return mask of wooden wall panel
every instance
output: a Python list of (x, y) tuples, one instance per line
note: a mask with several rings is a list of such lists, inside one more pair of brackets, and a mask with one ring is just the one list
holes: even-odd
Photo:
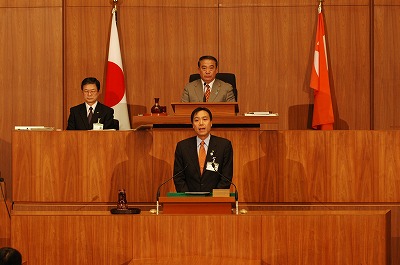
[[(285, 216), (263, 217), (263, 232), (262, 237), (270, 239), (263, 242), (263, 261), (267, 264), (390, 264), (390, 244), (384, 233), (380, 233), (377, 231), (387, 231), (390, 221), (383, 219), (376, 219), (373, 214), (354, 215), (349, 212), (344, 212), (338, 214), (332, 215), (328, 213), (321, 214), (317, 212), (304, 212), (304, 215), (300, 214), (291, 216)], [(277, 249), (282, 250), (285, 254), (278, 255), (272, 250)], [(300, 233), (304, 236), (298, 237), (296, 233)]]
[[(61, 2), (57, 1), (47, 4), (42, 1), (6, 1), (1, 1), (0, 8), (2, 15), (0, 19), (0, 28), (2, 43), (2, 49), (0, 49), (0, 56), (2, 63), (0, 67), (0, 110), (2, 114), (0, 118), (0, 171), (7, 184), (5, 188), (8, 199), (12, 201), (11, 192), (12, 185), (11, 170), (11, 130), (15, 125), (36, 124), (61, 127), (61, 118), (63, 109), (62, 100), (62, 36), (61, 23), (62, 19)], [(5, 207), (1, 207), (0, 214), (0, 220), (4, 227), (0, 234), (1, 245), (6, 242), (9, 232), (9, 219)]]
[[(205, 216), (197, 215), (193, 216), (183, 215), (166, 215), (159, 218), (154, 218), (154, 216), (141, 216), (137, 221), (134, 229), (134, 233), (142, 244), (135, 244), (133, 250), (135, 259), (164, 259), (182, 256), (219, 257), (249, 259), (260, 259), (260, 252), (262, 247), (261, 230), (261, 220), (259, 216), (230, 216)], [(154, 246), (154, 248), (145, 248), (145, 246)], [(189, 245), (187, 239), (191, 242)]]
[(60, 7), (62, 4), (62, 0), (54, 0), (50, 1), (44, 0), (15, 0), (11, 1), (5, 0), (0, 0), (0, 8), (16, 8), (14, 7), (23, 8), (33, 8), (42, 7), (40, 8), (47, 7)]
[(278, 143), (279, 157), (278, 159), (279, 171), (275, 177), (277, 178), (276, 182), (279, 182), (278, 191), (279, 196), (277, 201), (287, 201), (291, 202), (300, 201), (323, 201), (332, 199), (327, 192), (330, 187), (329, 178), (327, 172), (326, 165), (329, 161), (324, 160), (326, 152), (325, 139), (324, 134), (316, 132), (314, 133), (307, 131), (289, 131), (279, 133)]
[[(153, 165), (155, 162), (153, 155), (152, 134), (146, 131), (138, 132), (121, 132), (120, 133), (121, 140), (124, 139), (119, 146), (114, 143), (112, 136), (108, 137), (110, 145), (114, 146), (115, 152), (113, 156), (109, 156), (108, 158), (110, 162), (109, 167), (112, 173), (110, 192), (109, 198), (104, 201), (117, 201), (117, 191), (122, 188), (126, 190), (128, 203), (132, 202), (155, 201), (155, 191), (154, 186), (158, 183), (154, 177), (156, 176), (153, 170)], [(119, 157), (118, 162), (114, 164), (116, 157)]]
[(259, 179), (255, 180), (249, 175), (248, 178), (254, 189), (257, 189), (257, 192), (251, 193), (246, 191), (250, 190), (250, 186), (244, 188), (242, 192), (245, 201), (278, 201), (281, 195), (280, 188), (282, 187), (282, 183), (281, 179), (277, 178), (279, 170), (279, 164), (281, 151), (278, 146), (279, 134), (277, 131), (265, 131), (260, 134), (260, 157), (247, 163), (244, 170), (248, 170), (246, 168), (259, 167)]
[[(40, 169), (40, 161), (39, 161), (41, 154), (40, 146), (41, 142), (37, 133), (35, 138), (30, 132), (22, 132), (18, 134), (13, 133), (12, 144), (12, 166), (13, 174), (12, 178), (14, 183), (13, 188), (13, 200), (17, 199), (14, 194), (21, 194), (21, 200), (29, 200), (29, 198), (36, 197), (36, 188), (42, 189), (37, 183), (41, 182), (43, 175)], [(21, 186), (28, 187), (28, 189), (24, 188), (21, 191)], [(57, 174), (55, 171), (53, 174)]]
[(151, 170), (152, 166), (151, 156), (145, 155), (152, 151), (151, 140), (146, 132), (95, 132), (80, 133), (80, 132), (65, 131), (52, 133), (44, 132), (19, 132), (14, 135), (14, 145), (13, 153), (15, 154), (13, 162), (15, 184), (13, 189), (14, 201), (29, 201), (48, 202), (112, 202), (117, 200), (118, 189), (126, 189), (128, 201), (133, 202), (150, 201), (154, 199), (153, 179), (148, 177), (153, 175)]
[[(220, 12), (219, 49), (219, 57), (221, 62), (220, 71), (227, 72), (234, 72), (237, 76), (238, 92), (241, 112), (271, 110), (280, 113), (280, 120), (279, 129), (307, 129), (311, 118), (309, 105), (312, 101), (312, 94), (309, 86), (314, 47), (315, 33), (317, 17), (315, 5), (295, 4), (289, 1), (283, 1), (278, 4), (259, 1), (240, 3), (226, 1), (221, 4)], [(364, 5), (325, 6), (324, 11), (326, 22), (326, 32), (330, 65), (331, 85), (336, 121), (335, 129), (370, 129), (370, 83), (369, 8), (368, 1), (363, 1)], [(355, 105), (360, 107), (355, 111)]]
[(396, 6), (400, 5), (400, 1), (398, 0), (374, 0), (374, 5), (377, 6)]
[[(76, 264), (97, 264), (101, 265), (114, 264), (127, 264), (132, 257), (133, 241), (131, 237), (126, 235), (132, 235), (132, 225), (129, 225), (133, 219), (129, 216), (119, 216), (119, 218), (113, 218), (110, 216), (85, 216), (73, 215), (65, 216), (45, 215), (43, 216), (21, 216), (13, 218), (12, 226), (13, 228), (12, 243), (22, 254), (24, 261), (31, 265), (38, 264), (57, 264), (61, 265)], [(36, 242), (30, 245), (29, 241)]]
[(398, 110), (400, 94), (399, 89), (400, 82), (398, 75), (400, 68), (399, 62), (400, 58), (400, 53), (398, 50), (400, 38), (397, 32), (400, 25), (400, 18), (399, 20), (400, 9), (399, 2), (396, 6), (388, 5), (376, 5), (374, 9), (374, 88), (373, 92), (374, 98), (374, 113), (373, 120), (375, 129), (400, 129), (400, 114)]
[(325, 8), (327, 47), (329, 51), (330, 72), (331, 76), (330, 81), (334, 108), (335, 120), (335, 128), (344, 130), (349, 129), (363, 130), (373, 129), (371, 125), (371, 91), (372, 87), (371, 80), (371, 46), (370, 15), (370, 9), (369, 5), (357, 6), (350, 6), (345, 5)]
[[(31, 8), (27, 9), (21, 8), (10, 9), (7, 13), (8, 34), (6, 37), (9, 48), (5, 57), (9, 63), (6, 63), (0, 71), (5, 76), (1, 77), (6, 88), (12, 84), (13, 97), (12, 106), (12, 122), (8, 128), (10, 129), (15, 125), (43, 125), (61, 128), (61, 118), (63, 110), (62, 99), (62, 32), (61, 28), (62, 18), (62, 11), (61, 7), (44, 7), (42, 8)], [(8, 55), (12, 53), (12, 57)]]
[[(374, 172), (374, 162), (380, 158), (373, 151), (373, 139), (371, 131), (345, 131), (341, 132), (337, 132), (333, 134), (329, 133), (325, 134), (326, 140), (326, 158), (327, 174), (326, 176), (329, 181), (329, 188), (328, 195), (331, 201), (366, 202), (372, 202), (377, 200), (378, 188), (378, 180)], [(391, 142), (390, 136), (387, 139), (384, 134), (380, 136)]]
[[(232, 181), (234, 182), (238, 189), (239, 197), (242, 201), (251, 201), (258, 200), (263, 193), (261, 183), (265, 183), (260, 177), (255, 179), (253, 176), (259, 173), (259, 163), (252, 163), (252, 161), (257, 161), (260, 156), (260, 141), (259, 136), (260, 132), (257, 130), (244, 129), (231, 132), (227, 131), (223, 132), (213, 132), (217, 135), (231, 140), (234, 152), (234, 173)], [(246, 192), (246, 190), (251, 190), (251, 192)], [(230, 190), (234, 191), (233, 186)]]
[[(376, 202), (397, 201), (397, 189), (400, 180), (396, 174), (399, 170), (400, 164), (399, 152), (398, 148), (399, 144), (397, 139), (399, 135), (397, 131), (347, 131), (325, 132), (299, 131), (280, 131), (276, 139), (273, 132), (265, 132), (261, 134), (260, 144), (261, 148), (264, 146), (270, 148), (265, 156), (260, 155), (260, 172), (258, 181), (268, 180), (269, 186), (263, 183), (262, 187), (267, 188), (267, 196), (260, 192), (260, 196), (265, 196), (259, 201), (288, 202)], [(276, 170), (268, 172), (277, 166)]]
[[(305, 130), (279, 131), (262, 131), (247, 129), (229, 129), (215, 128), (212, 134), (230, 139), (234, 149), (234, 182), (238, 188), (240, 201), (249, 203), (270, 202), (286, 203), (291, 202), (310, 202), (314, 203), (339, 202), (347, 203), (396, 202), (400, 199), (398, 189), (400, 178), (396, 173), (400, 167), (399, 147), (400, 131), (325, 131), (316, 132)], [(151, 131), (59, 132), (15, 132), (13, 140), (13, 172), (14, 180), (13, 197), (15, 201), (56, 202), (114, 202), (119, 188), (125, 188), (130, 202), (154, 202), (158, 186), (172, 176), (175, 146), (178, 141), (194, 135), (192, 128), (175, 130), (169, 129), (155, 129)], [(175, 190), (172, 180), (162, 188), (161, 195)]]
[[(0, 5), (0, 37), (2, 41), (0, 52), (0, 108), (1, 114), (0, 119), (0, 169), (1, 175), (6, 181), (5, 191), (8, 196), (9, 204), (12, 200), (11, 191), (12, 187), (11, 154), (11, 132), (15, 125), (45, 125), (61, 128), (63, 107), (62, 100), (62, 17), (61, 0), (51, 1), (36, 0), (30, 1), (23, 0), (7, 1), (1, 0)], [(4, 225), (0, 233), (0, 247), (9, 241), (9, 218), (5, 207), (0, 207), (0, 223)]]
[[(375, 178), (374, 183), (377, 187), (378, 193), (376, 197), (378, 201), (383, 200), (390, 201), (397, 197), (400, 192), (400, 180), (399, 176), (400, 168), (400, 138), (399, 131), (376, 132), (371, 132), (373, 145), (372, 152), (376, 155), (376, 159), (373, 161), (374, 167), (373, 177)], [(384, 142), (383, 139), (387, 139)]]
[[(309, 102), (309, 89), (303, 91), (303, 80), (306, 73), (312, 36), (314, 15), (315, 11), (311, 8), (253, 7), (243, 7), (239, 8), (221, 8), (220, 47), (220, 71), (227, 72), (233, 72), (237, 75), (238, 97), (241, 112), (271, 110), (280, 114), (280, 121), (279, 128), (287, 128), (288, 120), (288, 106)], [(311, 36), (307, 40), (304, 36)]]

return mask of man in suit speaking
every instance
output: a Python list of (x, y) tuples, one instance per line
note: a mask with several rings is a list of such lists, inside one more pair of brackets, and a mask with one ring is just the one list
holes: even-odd
[(212, 56), (207, 55), (199, 58), (198, 65), (198, 70), (200, 75), (200, 79), (194, 81), (187, 84), (184, 89), (181, 99), (181, 102), (235, 102), (235, 97), (233, 91), (232, 85), (215, 78), (218, 71), (218, 62), (216, 58)]
[(231, 142), (227, 139), (215, 136), (210, 134), (212, 123), (212, 113), (208, 108), (202, 107), (198, 107), (192, 112), (191, 117), (192, 126), (197, 135), (178, 142), (175, 150), (174, 173), (174, 183), (177, 192), (211, 192), (213, 188), (222, 189), (227, 189), (230, 187), (233, 175), (233, 150)]
[(81, 83), (81, 88), (83, 96), (85, 102), (74, 107), (70, 108), (70, 114), (68, 119), (68, 123), (67, 130), (89, 130), (93, 129), (93, 123), (99, 123), (103, 124), (103, 129), (113, 129), (114, 110), (111, 108), (97, 101), (98, 97), (100, 94), (100, 82), (96, 78), (92, 77), (86, 77)]

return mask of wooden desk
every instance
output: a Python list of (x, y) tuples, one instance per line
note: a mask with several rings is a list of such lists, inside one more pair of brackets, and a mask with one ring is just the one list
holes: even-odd
[[(217, 116), (213, 117), (213, 125), (222, 125), (218, 127), (249, 127), (260, 128), (260, 130), (273, 130), (277, 129), (279, 118), (278, 116), (250, 116), (239, 115), (235, 116)], [(132, 127), (137, 129), (141, 126), (146, 127), (145, 125), (151, 125), (158, 128), (167, 127), (180, 127), (184, 128), (191, 127), (191, 123), (190, 116), (176, 115), (159, 116), (157, 115), (152, 115), (148, 116), (131, 116), (131, 123)]]
[(236, 112), (238, 112), (238, 102), (172, 102), (171, 104), (174, 111), (175, 115), (181, 115), (190, 116), (193, 110), (197, 108), (198, 107), (205, 107), (209, 109), (213, 115), (214, 116), (232, 116), (236, 115)]
[[(191, 264), (213, 264), (217, 261), (226, 264), (249, 264), (291, 265), (296, 264), (318, 265), (325, 264), (390, 264), (390, 212), (386, 211), (268, 211), (252, 212), (242, 215), (152, 215), (147, 212), (137, 215), (112, 215), (107, 211), (42, 212), (16, 211), (12, 212), (11, 239), (12, 246), (20, 250), (24, 259), (31, 265), (55, 264), (60, 265), (78, 264), (82, 265), (103, 264), (138, 264), (168, 265), (187, 264), (187, 257), (193, 257), (196, 262)], [(234, 260), (242, 261), (238, 263), (226, 263)]]

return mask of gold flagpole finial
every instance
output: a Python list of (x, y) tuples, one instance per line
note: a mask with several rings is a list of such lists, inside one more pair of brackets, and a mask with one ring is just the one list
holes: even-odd
[(319, 2), (318, 11), (321, 12), (322, 10), (322, 4), (324, 0), (318, 0)]
[(113, 0), (114, 7), (113, 8), (114, 10), (118, 10), (117, 9), (118, 0)]

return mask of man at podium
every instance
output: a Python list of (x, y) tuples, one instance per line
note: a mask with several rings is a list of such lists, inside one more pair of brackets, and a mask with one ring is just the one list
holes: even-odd
[(207, 55), (199, 58), (198, 65), (198, 70), (201, 78), (188, 83), (185, 87), (181, 98), (181, 102), (236, 102), (235, 97), (232, 85), (223, 81), (215, 78), (218, 71), (218, 62), (216, 58), (212, 56)]
[(210, 192), (214, 189), (227, 189), (230, 187), (233, 175), (233, 150), (231, 142), (224, 138), (215, 136), (210, 134), (212, 123), (212, 113), (208, 108), (202, 107), (197, 107), (191, 114), (191, 120), (193, 128), (197, 135), (178, 142), (175, 150), (174, 173), (174, 183), (177, 192)]

